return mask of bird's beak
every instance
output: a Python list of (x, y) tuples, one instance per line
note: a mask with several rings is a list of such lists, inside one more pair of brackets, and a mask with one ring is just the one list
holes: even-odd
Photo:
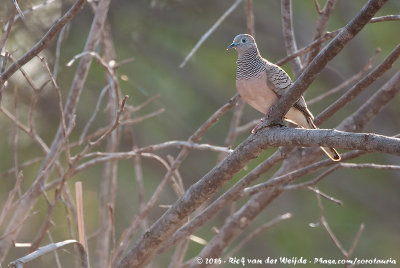
[(227, 50), (235, 47), (239, 45), (239, 43), (234, 43), (230, 44), (227, 48)]

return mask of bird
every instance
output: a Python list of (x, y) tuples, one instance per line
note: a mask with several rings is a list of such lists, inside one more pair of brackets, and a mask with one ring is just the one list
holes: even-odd
[[(254, 38), (248, 34), (239, 34), (234, 38), (232, 43), (226, 49), (234, 49), (238, 52), (236, 76), (236, 85), (238, 92), (243, 99), (251, 106), (268, 117), (271, 111), (272, 107), (279, 99), (283, 94), (293, 83), (289, 75), (281, 68), (265, 59), (261, 56)], [(314, 117), (308, 108), (303, 96), (301, 96), (285, 115), (284, 119), (306, 129), (318, 129), (313, 121)], [(333, 161), (340, 161), (341, 157), (334, 148), (320, 146), (321, 148)], [(253, 129), (253, 133), (257, 132), (260, 123)]]

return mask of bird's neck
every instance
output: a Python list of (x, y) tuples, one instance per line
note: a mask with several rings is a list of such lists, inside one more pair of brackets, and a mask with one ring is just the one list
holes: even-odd
[(236, 80), (244, 79), (248, 79), (257, 75), (262, 71), (265, 70), (265, 61), (261, 56), (259, 53), (258, 49), (255, 47), (244, 51), (245, 52), (239, 54), (237, 61), (237, 65)]

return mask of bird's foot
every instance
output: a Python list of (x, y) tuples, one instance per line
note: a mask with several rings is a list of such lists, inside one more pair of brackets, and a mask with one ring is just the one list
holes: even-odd
[(253, 134), (257, 132), (259, 130), (260, 124), (264, 121), (262, 118), (252, 130), (252, 132)]
[(254, 134), (256, 133), (263, 128), (268, 127), (283, 127), (286, 125), (284, 125), (282, 120), (280, 120), (268, 122), (268, 125), (264, 126), (261, 126), (264, 120), (265, 119), (261, 119), (259, 123), (253, 128), (252, 133)]

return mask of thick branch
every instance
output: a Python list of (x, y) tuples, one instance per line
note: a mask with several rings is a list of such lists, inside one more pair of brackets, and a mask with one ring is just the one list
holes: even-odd
[[(337, 111), (344, 107), (348, 103), (361, 93), (365, 89), (392, 67), (393, 63), (397, 60), (400, 55), (400, 45), (397, 45), (396, 47), (384, 61), (376, 67), (351, 88), (337, 100), (323, 111), (314, 121), (315, 125), (320, 125)], [(396, 83), (392, 83), (390, 87), (396, 86)], [(400, 83), (397, 83), (398, 88), (400, 84)]]
[[(363, 134), (343, 132), (334, 130), (317, 130), (295, 129), (283, 127), (284, 128), (266, 128), (249, 137), (241, 144), (225, 159), (210, 171), (200, 180), (189, 188), (186, 192), (143, 236), (136, 245), (124, 259), (119, 263), (118, 267), (141, 267), (150, 261), (151, 258), (160, 247), (164, 241), (170, 237), (175, 230), (181, 226), (189, 215), (200, 205), (207, 200), (238, 172), (252, 159), (256, 157), (269, 146), (277, 146), (284, 145), (291, 146), (295, 145), (302, 146), (310, 146), (321, 145), (340, 148), (351, 149), (359, 149), (367, 151), (376, 151), (400, 155), (400, 139), (371, 134)], [(275, 192), (271, 195), (271, 201), (279, 193)]]
[(400, 91), (400, 70), (366, 102), (352, 115), (344, 120), (338, 127), (338, 129), (344, 129), (355, 132), (359, 131), (378, 114), (389, 101), (393, 99), (396, 94)]
[(242, 197), (242, 191), (263, 174), (269, 170), (275, 165), (279, 162), (286, 157), (287, 153), (291, 151), (291, 148), (286, 147), (282, 147), (267, 159), (255, 168), (231, 188), (227, 191), (211, 204), (203, 211), (198, 215), (176, 231), (172, 238), (166, 243), (162, 247), (159, 253), (163, 252), (179, 241), (190, 235), (207, 222), (218, 214), (218, 212), (227, 207), (228, 205)]
[(270, 114), (270, 120), (265, 121), (266, 124), (278, 121), (282, 118), (310, 85), (316, 77), (324, 68), (345, 46), (370, 20), (374, 15), (384, 4), (388, 0), (370, 0), (362, 9), (353, 20), (351, 20), (331, 42), (317, 55), (307, 68), (288, 90), (279, 100)]
[(318, 145), (320, 146), (331, 147), (346, 149), (356, 149), (370, 152), (374, 151), (396, 155), (400, 155), (400, 139), (380, 135), (376, 134), (344, 132), (343, 131), (323, 129), (314, 129), (312, 130), (296, 128), (278, 127), (268, 128), (256, 133), (254, 136), (255, 141), (263, 147), (272, 146), (295, 146), (310, 147)]

